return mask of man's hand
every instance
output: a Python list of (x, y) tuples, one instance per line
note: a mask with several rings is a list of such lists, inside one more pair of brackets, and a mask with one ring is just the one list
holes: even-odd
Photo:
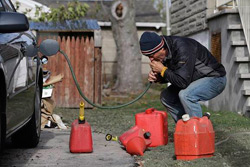
[(161, 73), (161, 72), (164, 67), (164, 66), (161, 62), (157, 61), (152, 61), (150, 64), (150, 66), (153, 72), (157, 73)]
[(153, 82), (155, 82), (157, 79), (157, 73), (153, 72), (154, 71), (150, 71), (148, 75), (148, 81)]

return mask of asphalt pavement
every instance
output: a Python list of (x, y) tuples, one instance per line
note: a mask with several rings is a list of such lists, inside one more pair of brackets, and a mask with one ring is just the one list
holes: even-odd
[(3, 153), (0, 157), (0, 167), (4, 166), (27, 167), (25, 166), (34, 167), (51, 167), (55, 166), (80, 167), (133, 167), (135, 162), (132, 156), (127, 153), (124, 149), (122, 149), (119, 143), (114, 141), (105, 141), (105, 135), (103, 134), (92, 133), (93, 141), (93, 153), (70, 153), (69, 144), (70, 130), (50, 129), (42, 129), (40, 141), (37, 147), (33, 149), (23, 149), (14, 147), (9, 141), (7, 141), (6, 148)]

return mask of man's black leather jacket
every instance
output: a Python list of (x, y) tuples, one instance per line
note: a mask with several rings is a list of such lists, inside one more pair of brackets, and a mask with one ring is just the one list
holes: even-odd
[(194, 39), (174, 36), (162, 36), (165, 42), (165, 46), (168, 50), (168, 54), (166, 58), (163, 63), (164, 65), (168, 67), (164, 74), (164, 80), (182, 89), (184, 89), (192, 82), (198, 79), (205, 77), (218, 77), (226, 75), (226, 72), (224, 66), (216, 60), (214, 56), (208, 51), (209, 50)]

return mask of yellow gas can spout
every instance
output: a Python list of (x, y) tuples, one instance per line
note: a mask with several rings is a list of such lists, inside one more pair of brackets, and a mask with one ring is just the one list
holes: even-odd
[(84, 102), (80, 102), (79, 116), (79, 123), (85, 123), (84, 109)]

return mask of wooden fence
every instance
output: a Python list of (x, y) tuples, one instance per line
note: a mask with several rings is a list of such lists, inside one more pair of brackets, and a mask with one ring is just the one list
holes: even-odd
[[(77, 79), (79, 83), (81, 89), (86, 97), (90, 100), (96, 103), (101, 103), (101, 48), (94, 46), (94, 41), (93, 37), (64, 37), (66, 36), (60, 37), (58, 36), (56, 40), (60, 43), (60, 49), (64, 51), (68, 56), (70, 60)], [(61, 74), (65, 75), (61, 82), (54, 84), (52, 99), (55, 101), (57, 107), (61, 107), (78, 108), (80, 103), (83, 99), (78, 92), (76, 87), (68, 65), (66, 60), (62, 54), (58, 52), (58, 54), (49, 58), (49, 63), (43, 66), (48, 70), (51, 71), (51, 76), (55, 76)], [(44, 36), (38, 39), (38, 43), (45, 39), (54, 39), (52, 38)], [(93, 107), (85, 101), (85, 108), (90, 108)]]

